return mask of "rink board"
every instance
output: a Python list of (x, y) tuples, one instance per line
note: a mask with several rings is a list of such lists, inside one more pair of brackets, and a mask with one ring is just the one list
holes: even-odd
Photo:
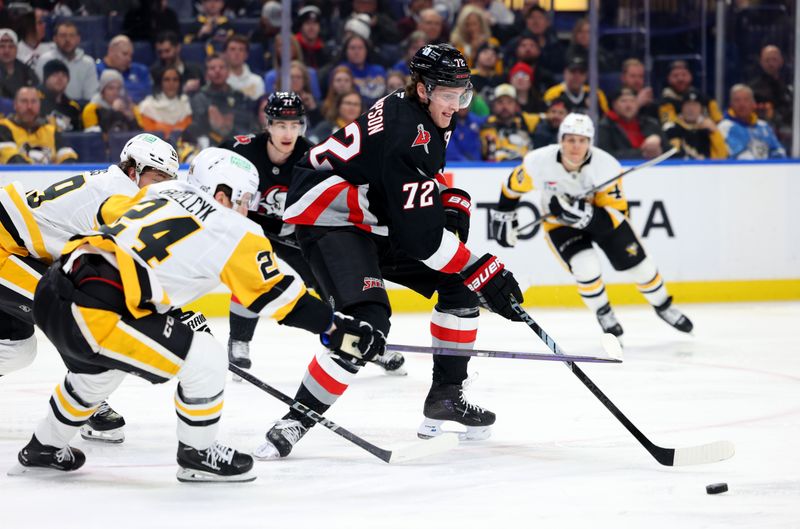
[[(800, 162), (751, 162), (699, 163), (669, 162), (625, 177), (624, 189), (631, 206), (631, 218), (643, 246), (654, 259), (672, 294), (682, 302), (708, 302), (800, 299), (800, 224), (794, 220), (792, 207), (800, 202)], [(511, 171), (513, 164), (455, 164), (447, 169), (455, 186), (467, 189), (473, 197), (473, 215), (469, 246), (476, 253), (490, 252), (498, 255), (526, 289), (526, 304), (536, 306), (577, 306), (581, 303), (569, 274), (548, 247), (540, 229), (524, 231), (516, 248), (506, 250), (488, 239), (488, 208), (497, 201), (501, 182)], [(18, 179), (28, 188), (43, 188), (78, 170), (104, 167), (83, 165), (59, 167), (0, 167), (0, 185)], [(619, 304), (644, 303), (643, 299), (634, 288), (604, 260), (604, 276), (611, 300)], [(407, 290), (390, 286), (390, 296), (395, 312), (429, 310), (434, 303)], [(194, 304), (210, 315), (227, 313), (228, 295), (221, 289)], [(525, 225), (539, 216), (539, 197), (537, 191), (524, 196), (520, 209), (520, 224)]]

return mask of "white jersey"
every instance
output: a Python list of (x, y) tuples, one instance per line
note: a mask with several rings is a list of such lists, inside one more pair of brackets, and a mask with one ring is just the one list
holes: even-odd
[(70, 243), (64, 253), (73, 252), (63, 265), (66, 272), (77, 256), (87, 252), (100, 253), (119, 269), (129, 310), (136, 317), (155, 311), (164, 312), (173, 307), (179, 307), (207, 293), (223, 282), (249, 310), (280, 319), (291, 310), (306, 290), (302, 282), (279, 271), (269, 242), (258, 225), (231, 209), (222, 206), (211, 196), (191, 184), (181, 181), (168, 181), (144, 187), (135, 197), (116, 203), (112, 208), (121, 210), (117, 221), (101, 229), (102, 235), (89, 236)]
[(134, 196), (140, 189), (119, 167), (113, 165), (107, 169), (85, 172), (56, 183), (42, 191), (35, 190), (25, 193), (21, 182), (14, 182), (0, 189), (0, 245), (11, 253), (25, 256), (29, 255), (50, 264), (60, 256), (65, 244), (73, 235), (91, 233), (105, 222), (100, 211), (103, 204), (113, 195)]

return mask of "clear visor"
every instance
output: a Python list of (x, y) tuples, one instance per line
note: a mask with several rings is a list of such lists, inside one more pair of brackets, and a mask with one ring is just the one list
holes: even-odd
[(304, 118), (300, 120), (272, 120), (268, 122), (268, 128), (270, 133), (275, 135), (290, 136), (296, 137), (304, 135), (306, 131), (306, 122)]
[(448, 105), (458, 104), (459, 109), (465, 109), (469, 107), (473, 97), (473, 88), (471, 82), (464, 88), (462, 93), (460, 88), (442, 87), (436, 87), (431, 91), (429, 91), (429, 98)]
[(240, 195), (232, 200), (233, 207), (237, 209), (245, 209), (251, 211), (255, 211), (258, 209), (258, 205), (260, 201), (260, 193), (256, 192), (255, 194), (247, 192)]

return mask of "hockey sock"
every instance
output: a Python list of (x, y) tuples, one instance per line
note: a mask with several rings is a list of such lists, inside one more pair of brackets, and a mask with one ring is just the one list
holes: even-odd
[(594, 313), (599, 309), (609, 303), (608, 297), (602, 277), (600, 263), (595, 250), (584, 250), (576, 254), (570, 261), (570, 265), (571, 271), (577, 283), (578, 292), (586, 306)]
[(235, 297), (232, 297), (231, 300), (229, 322), (230, 326), (230, 339), (239, 341), (248, 342), (252, 341), (254, 333), (259, 321), (258, 315), (241, 305)]
[[(351, 359), (340, 357), (328, 349), (323, 349), (311, 360), (295, 399), (318, 413), (324, 413), (344, 392), (360, 369), (364, 364), (360, 362), (355, 362)], [(300, 420), (303, 416), (295, 412), (290, 413), (294, 419)]]
[(669, 297), (666, 287), (660, 274), (651, 259), (647, 257), (640, 263), (627, 271), (635, 282), (640, 292), (652, 306), (657, 307), (663, 305)]
[[(432, 338), (432, 346), (462, 349), (473, 349), (476, 341), (480, 311), (476, 308), (446, 309), (437, 304), (431, 315), (430, 329)], [(460, 384), (467, 376), (467, 368), (468, 358), (440, 356), (436, 355), (434, 359), (433, 377), (434, 383), (453, 384)]]

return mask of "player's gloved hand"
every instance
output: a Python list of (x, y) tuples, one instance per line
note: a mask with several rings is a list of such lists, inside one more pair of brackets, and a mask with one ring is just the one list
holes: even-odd
[(592, 221), (595, 215), (595, 210), (593, 206), (585, 200), (581, 199), (570, 200), (570, 198), (563, 195), (554, 195), (550, 198), (549, 205), (549, 211), (553, 215), (562, 223), (579, 230), (586, 229)]
[(386, 345), (386, 339), (382, 332), (375, 329), (368, 323), (339, 312), (335, 312), (331, 326), (319, 336), (323, 345), (333, 350), (364, 361), (369, 361), (377, 355), (382, 353)]
[(466, 191), (456, 188), (450, 188), (441, 192), (441, 198), (444, 209), (446, 215), (445, 228), (457, 235), (460, 241), (466, 243), (469, 235), (471, 208), (471, 197)]
[(518, 222), (516, 210), (509, 211), (489, 210), (490, 219), (489, 230), (489, 238), (496, 240), (502, 247), (514, 247), (518, 241)]
[(210, 334), (212, 333), (207, 323), (206, 317), (200, 312), (198, 312), (176, 308), (167, 313), (169, 315), (175, 318), (195, 332), (206, 332)]
[(482, 305), (500, 315), (513, 321), (522, 321), (512, 307), (510, 296), (514, 297), (517, 302), (522, 303), (523, 297), (518, 283), (511, 272), (505, 269), (503, 265), (496, 256), (487, 253), (459, 274), (464, 278), (464, 284), (471, 290), (476, 293)]

